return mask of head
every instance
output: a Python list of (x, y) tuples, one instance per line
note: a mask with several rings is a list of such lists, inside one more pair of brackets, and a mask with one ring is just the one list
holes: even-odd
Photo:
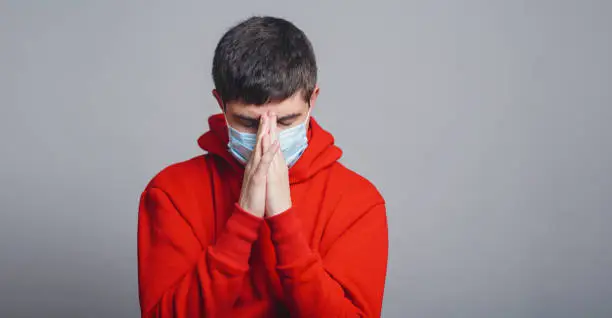
[(315, 104), (319, 91), (317, 84), (317, 67), (312, 45), (304, 33), (292, 23), (283, 19), (272, 17), (252, 17), (241, 22), (227, 31), (220, 40), (215, 51), (212, 74), (215, 87), (213, 94), (225, 115), (229, 125), (240, 131), (253, 133), (257, 131), (260, 116), (268, 111), (274, 112), (277, 116), (278, 127), (282, 130), (298, 125), (306, 120), (310, 110)]

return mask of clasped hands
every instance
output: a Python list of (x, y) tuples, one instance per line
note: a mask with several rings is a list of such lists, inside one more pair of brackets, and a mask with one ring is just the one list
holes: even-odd
[(292, 205), (289, 182), (288, 169), (287, 165), (280, 149), (280, 145), (277, 128), (277, 117), (274, 113), (266, 112), (261, 116), (257, 134), (257, 141), (252, 153), (247, 163), (246, 162), (239, 203), (240, 207), (244, 210), (258, 217), (270, 217), (281, 213), (289, 209)]

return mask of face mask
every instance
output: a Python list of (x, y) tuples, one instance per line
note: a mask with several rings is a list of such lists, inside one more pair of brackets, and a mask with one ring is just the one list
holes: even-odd
[[(307, 125), (309, 121), (309, 113), (307, 119), (301, 124), (279, 132), (280, 149), (286, 162), (289, 167), (293, 166), (301, 156), (308, 146), (307, 131)], [(229, 135), (228, 150), (237, 160), (244, 164), (247, 162), (256, 144), (256, 134), (240, 132), (228, 125), (228, 131)]]

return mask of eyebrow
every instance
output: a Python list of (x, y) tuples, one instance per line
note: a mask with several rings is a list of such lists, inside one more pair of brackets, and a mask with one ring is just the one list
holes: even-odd
[(277, 121), (286, 121), (297, 118), (297, 117), (301, 116), (301, 113), (293, 113), (291, 114), (286, 115), (277, 118)]

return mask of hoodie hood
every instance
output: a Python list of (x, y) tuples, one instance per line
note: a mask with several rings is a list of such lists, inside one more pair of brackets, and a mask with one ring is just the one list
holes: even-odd
[[(309, 127), (307, 135), (308, 139), (308, 146), (302, 155), (297, 161), (289, 170), (289, 176), (291, 184), (302, 182), (310, 178), (320, 171), (335, 163), (342, 155), (342, 150), (335, 145), (333, 136), (319, 125), (312, 115), (309, 121)], [(227, 144), (229, 140), (228, 133), (228, 129), (224, 114), (211, 115), (208, 120), (210, 129), (198, 139), (198, 145), (210, 154), (217, 156), (230, 165), (233, 169), (241, 174), (244, 172), (244, 166), (229, 153)]]

